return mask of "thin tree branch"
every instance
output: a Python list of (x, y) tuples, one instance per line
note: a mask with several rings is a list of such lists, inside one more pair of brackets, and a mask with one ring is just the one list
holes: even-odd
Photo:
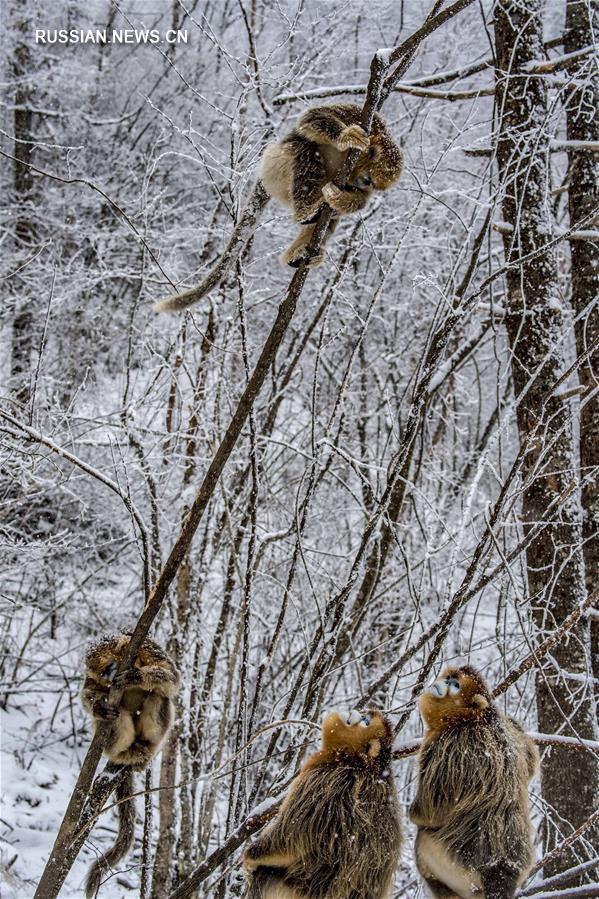
[(138, 527), (143, 550), (144, 577), (146, 584), (150, 584), (150, 541), (148, 531), (143, 517), (132, 501), (130, 496), (114, 481), (98, 469), (62, 447), (36, 429), (23, 423), (6, 411), (0, 409), (0, 417), (9, 422), (18, 429), (17, 432), (7, 430), (13, 437), (40, 443), (62, 458), (83, 471), (88, 475), (103, 484), (120, 498)]
[(596, 810), (584, 823), (552, 850), (536, 863), (530, 872), (529, 877), (531, 877), (537, 872), (546, 866), (548, 862), (552, 861), (579, 839), (580, 836), (595, 825), (599, 820), (599, 810)]
[(540, 658), (546, 655), (579, 620), (589, 606), (594, 604), (599, 598), (599, 589), (592, 594), (588, 595), (578, 608), (567, 617), (558, 628), (554, 631), (530, 654), (516, 667), (512, 669), (500, 684), (493, 690), (493, 696), (497, 697), (503, 693), (527, 671), (534, 667)]
[[(393, 87), (392, 92), (415, 96), (423, 98), (445, 100), (449, 102), (476, 98), (480, 96), (493, 96), (496, 88), (490, 86), (461, 91), (443, 91), (425, 88), (407, 83), (399, 83)], [(308, 100), (345, 95), (358, 96), (366, 94), (366, 88), (362, 85), (342, 85), (335, 87), (310, 89), (293, 93), (282, 94), (274, 98), (273, 105), (280, 106), (300, 100)]]

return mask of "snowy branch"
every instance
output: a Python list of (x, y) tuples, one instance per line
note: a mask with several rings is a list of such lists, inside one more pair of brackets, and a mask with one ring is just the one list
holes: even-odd
[[(555, 228), (552, 234), (547, 237), (561, 237), (565, 239), (573, 241), (580, 240), (599, 240), (599, 230), (568, 230)], [(493, 229), (499, 233), (504, 234), (509, 234), (513, 233), (513, 227), (509, 224), (505, 222), (493, 222)]]
[(60, 446), (37, 430), (23, 423), (6, 411), (0, 409), (0, 417), (14, 426), (18, 430), (12, 436), (39, 443), (45, 446), (61, 458), (82, 470), (89, 476), (97, 480), (118, 496), (126, 507), (138, 528), (143, 549), (143, 556), (145, 576), (149, 578), (149, 548), (150, 544), (148, 530), (141, 514), (127, 493), (114, 481), (99, 470)]
[(529, 62), (523, 67), (524, 71), (534, 74), (544, 74), (571, 68), (573, 62), (584, 59), (596, 53), (596, 48), (591, 45), (549, 60), (533, 61)]
[[(475, 99), (480, 96), (492, 96), (495, 91), (494, 87), (484, 87), (460, 91), (441, 91), (400, 82), (393, 87), (393, 92), (424, 98), (444, 100), (452, 102), (462, 100)], [(273, 105), (277, 106), (301, 100), (308, 100), (347, 95), (363, 95), (366, 91), (365, 86), (355, 85), (342, 85), (328, 88), (318, 88), (278, 95), (273, 100)]]

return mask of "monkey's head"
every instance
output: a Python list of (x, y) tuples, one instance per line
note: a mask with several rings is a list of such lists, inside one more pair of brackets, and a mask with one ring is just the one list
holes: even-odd
[(130, 638), (124, 634), (113, 634), (104, 636), (95, 641), (88, 649), (85, 660), (87, 672), (102, 686), (109, 687), (116, 673), (118, 662)]
[(493, 711), (492, 697), (482, 678), (475, 669), (469, 666), (446, 668), (432, 686), (422, 693), (419, 702), (422, 717), (429, 730), (438, 732), (462, 721), (479, 720)]
[(368, 710), (364, 711), (353, 711), (348, 714), (334, 711), (325, 716), (322, 726), (322, 750), (332, 757), (359, 757), (364, 761), (380, 760), (382, 756), (388, 756), (393, 740), (393, 732), (387, 719), (377, 710)]
[(370, 184), (377, 190), (386, 190), (394, 185), (400, 179), (403, 169), (403, 155), (401, 150), (390, 138), (386, 132), (378, 132), (374, 129), (371, 135), (369, 148), (360, 155), (354, 170), (354, 181), (361, 179)]

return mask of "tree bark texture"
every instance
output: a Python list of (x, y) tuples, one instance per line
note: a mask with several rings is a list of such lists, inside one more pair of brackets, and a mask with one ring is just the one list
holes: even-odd
[[(547, 132), (547, 88), (543, 78), (527, 75), (527, 64), (543, 57), (542, 24), (544, 5), (540, 0), (500, 0), (495, 17), (497, 104), (499, 112), (497, 157), (503, 190), (503, 218), (514, 230), (504, 236), (505, 259), (510, 263), (522, 259), (507, 272), (508, 304), (506, 320), (515, 393), (518, 397), (517, 424), (521, 446), (528, 445), (523, 467), (522, 515), (525, 532), (536, 522), (544, 521), (544, 527), (530, 544), (526, 552), (528, 585), (535, 625), (542, 632), (565, 618), (583, 601), (586, 593), (582, 552), (582, 522), (578, 486), (578, 455), (569, 401), (561, 398), (555, 388), (566, 366), (566, 356), (568, 316), (558, 289), (557, 257), (553, 249), (536, 252), (549, 242), (552, 229), (549, 183), (549, 136)], [(593, 694), (588, 678), (590, 649), (588, 620), (582, 619), (569, 638), (558, 644), (537, 673), (536, 696), (539, 729), (546, 733), (577, 734), (582, 738), (596, 739), (597, 727)], [(557, 747), (544, 754), (541, 769), (542, 797), (573, 830), (585, 822), (596, 807), (599, 782), (599, 765), (592, 753), (581, 755), (576, 767), (564, 750)], [(546, 867), (549, 876), (575, 862), (561, 855)], [(551, 514), (545, 511), (560, 497)], [(582, 685), (568, 676), (582, 677)]]
[[(14, 238), (17, 250), (17, 258), (25, 258), (30, 254), (35, 235), (35, 228), (30, 216), (30, 205), (33, 181), (30, 165), (33, 145), (32, 81), (33, 77), (29, 36), (31, 21), (27, 8), (27, 0), (21, 0), (15, 10), (19, 38), (13, 52), (13, 74), (16, 86), (14, 97), (14, 184), (15, 200), (20, 210), (15, 223)], [(31, 390), (31, 355), (33, 347), (33, 315), (27, 297), (15, 295), (17, 310), (14, 318), (11, 351), (11, 372), (14, 388), (14, 397), (19, 404), (25, 405), (29, 402)]]
[[(583, 549), (587, 587), (590, 592), (597, 580), (599, 569), (599, 247), (597, 240), (570, 241), (572, 268), (572, 304), (577, 317), (575, 332), (577, 353), (580, 359), (579, 376), (581, 383), (586, 389), (581, 398), (580, 431), (580, 451), (582, 475), (585, 480), (581, 493), (583, 513)], [(583, 218), (587, 229), (599, 229), (599, 157), (596, 153), (571, 152), (569, 156), (568, 192), (570, 223), (573, 228)], [(588, 64), (580, 81), (574, 81), (567, 95), (567, 140), (599, 142), (599, 77), (596, 63), (591, 56), (590, 71)], [(568, 54), (592, 45), (599, 31), (599, 7), (576, 0), (568, 0), (566, 8), (566, 28), (564, 38), (564, 52)], [(599, 621), (591, 620), (592, 665), (595, 679), (599, 679)], [(581, 66), (575, 63), (569, 72), (574, 76)]]

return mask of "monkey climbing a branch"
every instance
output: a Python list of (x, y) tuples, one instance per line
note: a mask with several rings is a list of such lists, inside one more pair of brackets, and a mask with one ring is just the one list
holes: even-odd
[[(130, 669), (118, 674), (117, 669), (130, 639), (130, 634), (117, 634), (104, 637), (91, 646), (86, 655), (86, 675), (81, 694), (82, 705), (94, 719), (94, 728), (101, 719), (110, 723), (104, 751), (114, 769), (127, 765), (127, 775), (118, 785), (116, 794), (119, 819), (119, 829), (116, 841), (109, 851), (91, 865), (86, 882), (86, 899), (96, 896), (101, 883), (103, 873), (118, 862), (129, 850), (134, 839), (135, 802), (131, 795), (133, 791), (133, 771), (143, 771), (158, 752), (172, 726), (174, 715), (173, 699), (179, 690), (179, 675), (169, 656), (153, 641), (145, 640)], [(119, 707), (113, 707), (106, 704), (112, 686), (123, 691)]]
[[(360, 126), (362, 110), (351, 103), (311, 108), (300, 116), (295, 128), (279, 142), (267, 146), (261, 161), (260, 178), (224, 252), (205, 280), (197, 287), (161, 301), (155, 307), (157, 311), (181, 311), (196, 303), (219, 283), (242, 253), (250, 238), (255, 224), (271, 197), (293, 210), (294, 220), (302, 226), (297, 237), (281, 257), (283, 262), (295, 268), (305, 261), (310, 266), (320, 265), (324, 257), (322, 249), (313, 258), (308, 258), (308, 249), (321, 209), (327, 203), (334, 212), (324, 241), (333, 233), (339, 217), (357, 212), (365, 206), (374, 191), (385, 191), (398, 182), (403, 170), (403, 155), (399, 146), (393, 141), (381, 116), (374, 114), (370, 135)], [(361, 153), (350, 177), (344, 184), (335, 184), (335, 176), (342, 167), (348, 152), (354, 148)]]

